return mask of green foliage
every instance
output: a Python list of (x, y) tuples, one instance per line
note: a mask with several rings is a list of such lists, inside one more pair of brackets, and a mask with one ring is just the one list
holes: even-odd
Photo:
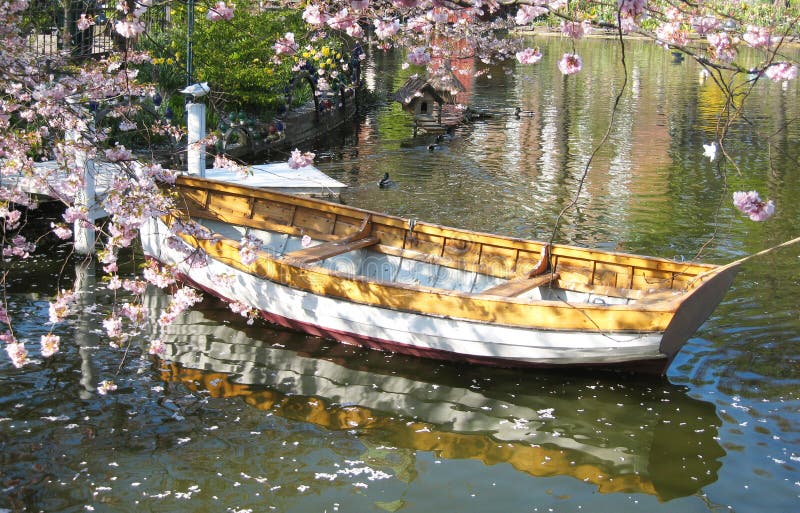
[[(236, 14), (232, 20), (211, 22), (206, 17), (206, 7), (196, 6), (193, 42), (194, 81), (207, 81), (216, 93), (221, 93), (225, 109), (262, 113), (270, 112), (283, 103), (284, 89), (292, 75), (291, 62), (279, 63), (272, 62), (274, 42), (288, 31), (302, 32), (304, 26), (298, 10), (286, 9), (260, 9), (254, 0), (245, 0), (236, 4)], [(141, 45), (153, 54), (154, 62), (142, 67), (142, 78), (152, 77), (165, 97), (173, 95), (186, 84), (185, 67), (187, 32), (186, 5), (175, 3), (171, 12), (171, 22), (165, 30), (152, 33), (149, 38), (141, 41)]]
[(198, 81), (207, 81), (216, 88), (232, 95), (232, 102), (249, 111), (273, 110), (282, 102), (283, 90), (292, 76), (291, 63), (276, 64), (271, 61), (274, 42), (288, 31), (301, 32), (304, 26), (298, 10), (269, 10), (261, 12), (246, 12), (246, 4), (239, 3), (235, 17), (229, 22), (210, 22), (204, 17), (199, 17), (194, 39), (196, 76)]

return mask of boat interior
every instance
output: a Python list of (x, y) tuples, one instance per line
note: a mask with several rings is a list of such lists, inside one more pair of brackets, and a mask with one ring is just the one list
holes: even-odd
[(183, 212), (210, 232), (234, 241), (249, 237), (257, 241), (261, 250), (273, 258), (295, 266), (318, 268), (340, 275), (413, 287), (429, 288), (476, 296), (502, 297), (517, 300), (559, 300), (573, 303), (628, 304), (667, 300), (680, 295), (693, 286), (693, 279), (716, 266), (696, 264), (562, 246), (550, 247), (543, 243), (465, 231), (367, 212), (343, 205), (260, 190), (181, 178), (179, 186)]

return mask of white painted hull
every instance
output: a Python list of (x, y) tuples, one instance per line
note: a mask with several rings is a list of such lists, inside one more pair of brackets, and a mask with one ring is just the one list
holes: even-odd
[[(257, 310), (270, 320), (315, 334), (328, 336), (342, 341), (407, 353), (456, 360), (482, 362), (513, 366), (606, 365), (630, 362), (667, 360), (659, 351), (662, 333), (610, 333), (545, 330), (507, 326), (400, 311), (356, 303), (337, 298), (327, 297), (266, 280), (211, 259), (206, 267), (192, 267), (182, 262), (186, 257), (165, 245), (168, 228), (159, 220), (153, 220), (140, 231), (145, 255), (167, 265), (177, 265), (180, 273), (193, 284), (225, 300), (241, 302)], [(233, 280), (223, 281), (218, 278), (223, 275), (234, 276)]]

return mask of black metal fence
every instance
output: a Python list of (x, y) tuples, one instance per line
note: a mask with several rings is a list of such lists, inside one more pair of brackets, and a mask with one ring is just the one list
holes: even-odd
[[(119, 48), (125, 46), (125, 40), (114, 32), (114, 28), (116, 1), (110, 0), (106, 2), (95, 0), (31, 0), (24, 17), (24, 29), (30, 48), (37, 53), (45, 55), (64, 52), (77, 59), (101, 56), (114, 49), (115, 45)], [(157, 9), (151, 8), (145, 16), (145, 22), (151, 26), (155, 24), (164, 27), (169, 21), (168, 7)], [(93, 24), (81, 30), (80, 23), (82, 15), (93, 20)]]

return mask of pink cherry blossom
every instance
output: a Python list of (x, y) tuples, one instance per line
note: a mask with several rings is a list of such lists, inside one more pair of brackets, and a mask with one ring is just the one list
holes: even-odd
[(55, 301), (49, 304), (49, 319), (51, 323), (59, 322), (65, 319), (70, 312), (71, 306), (76, 300), (77, 296), (74, 292), (67, 290), (63, 290), (57, 294)]
[(194, 289), (184, 286), (177, 290), (173, 296), (171, 301), (167, 308), (160, 314), (158, 321), (159, 325), (164, 326), (172, 323), (176, 317), (198, 302), (202, 300), (202, 295)]
[(5, 226), (6, 230), (12, 230), (18, 227), (22, 212), (19, 210), (9, 210), (5, 207), (0, 207), (0, 218), (5, 222)]
[(434, 9), (428, 11), (425, 16), (429, 20), (435, 24), (446, 24), (449, 20), (449, 11), (442, 9)]
[(727, 32), (717, 32), (708, 35), (707, 40), (709, 44), (709, 51), (713, 58), (721, 62), (731, 62), (736, 58), (737, 54), (735, 46), (735, 41), (733, 41)]
[(111, 317), (107, 318), (102, 321), (103, 327), (104, 327), (109, 338), (116, 340), (124, 340), (127, 338), (123, 331), (122, 319), (116, 315), (112, 315)]
[(172, 273), (167, 269), (162, 269), (157, 262), (151, 260), (145, 267), (143, 271), (143, 277), (150, 283), (161, 289), (165, 288), (174, 284), (176, 280)]
[(327, 18), (326, 17), (319, 6), (314, 4), (308, 4), (304, 10), (302, 16), (303, 20), (310, 25), (315, 26), (319, 26), (324, 24)]
[(153, 339), (150, 343), (148, 349), (148, 354), (153, 355), (160, 357), (164, 355), (166, 351), (166, 347), (164, 343), (161, 339)]
[(140, 295), (144, 293), (146, 289), (147, 285), (146, 281), (141, 280), (137, 280), (125, 279), (122, 283), (123, 289), (128, 291), (133, 294)]
[(346, 32), (351, 38), (359, 39), (364, 37), (364, 30), (360, 24), (356, 23), (353, 23), (346, 28)]
[(768, 67), (764, 72), (766, 76), (775, 82), (786, 81), (795, 79), (798, 75), (798, 67), (788, 62), (779, 62)]
[(224, 1), (219, 1), (212, 7), (208, 11), (206, 16), (208, 20), (213, 21), (229, 21), (233, 18), (234, 14), (234, 5), (229, 6), (228, 7)]
[(79, 220), (88, 221), (88, 213), (85, 207), (79, 207), (71, 206), (67, 208), (62, 216), (67, 223), (73, 223)]
[(645, 12), (647, 1), (645, 0), (618, 0), (618, 8), (622, 17), (628, 17), (636, 19), (644, 14)]
[(733, 192), (733, 203), (735, 207), (743, 213), (749, 216), (752, 221), (764, 221), (773, 215), (775, 211), (774, 203), (770, 200), (765, 202), (761, 200), (757, 191), (751, 191), (747, 192), (741, 191)]
[(136, 38), (140, 34), (144, 32), (146, 28), (143, 22), (136, 20), (120, 20), (115, 23), (115, 31), (123, 37), (126, 38)]
[(548, 8), (542, 5), (523, 5), (519, 7), (515, 16), (515, 23), (518, 25), (526, 25), (536, 18), (549, 12)]
[(561, 27), (562, 35), (575, 39), (580, 39), (588, 32), (591, 27), (588, 20), (584, 20), (583, 22), (569, 21), (562, 21)]
[(412, 64), (421, 66), (429, 63), (431, 59), (431, 55), (426, 51), (426, 48), (422, 47), (417, 47), (412, 50), (406, 57), (407, 61)]
[(131, 151), (127, 149), (124, 145), (117, 145), (113, 148), (105, 150), (105, 154), (109, 161), (113, 162), (126, 161), (133, 160), (133, 155)]
[(143, 304), (125, 303), (120, 308), (120, 313), (126, 318), (136, 325), (140, 327), (144, 326), (148, 316), (147, 309)]
[(769, 48), (772, 44), (772, 37), (771, 32), (768, 28), (752, 25), (748, 25), (747, 30), (743, 35), (742, 38), (747, 44), (754, 48)]
[(243, 317), (247, 318), (247, 324), (252, 325), (256, 316), (257, 316), (257, 311), (253, 308), (246, 304), (241, 302), (232, 302), (228, 304), (229, 309), (235, 313), (239, 314)]
[(90, 15), (85, 14), (81, 14), (79, 19), (78, 19), (76, 24), (78, 29), (81, 31), (83, 31), (95, 24), (94, 18)]
[(569, 75), (577, 73), (582, 69), (582, 60), (577, 54), (565, 53), (558, 63), (558, 67), (561, 72), (566, 75)]
[(241, 239), (239, 253), (242, 264), (249, 265), (255, 262), (258, 256), (258, 252), (263, 244), (263, 241), (252, 235), (247, 235)]
[(715, 30), (717, 30), (720, 25), (720, 20), (711, 16), (699, 16), (691, 18), (691, 26), (699, 36), (704, 36)]
[(516, 57), (518, 61), (522, 64), (533, 64), (537, 63), (542, 59), (542, 55), (538, 47), (534, 48), (526, 48), (520, 52), (516, 52)]
[(273, 47), (274, 50), (277, 55), (292, 55), (296, 53), (299, 47), (299, 45), (295, 41), (295, 37), (293, 32), (287, 32), (284, 37), (277, 40)]
[(7, 332), (5, 339), (6, 339), (6, 351), (13, 364), (17, 369), (29, 363), (28, 353), (22, 342), (17, 341)]
[(11, 238), (11, 244), (3, 247), (2, 252), (3, 256), (15, 256), (23, 259), (27, 259), (33, 251), (34, 252), (36, 247), (34, 243), (29, 242), (24, 236), (17, 234)]
[(661, 24), (656, 31), (656, 36), (659, 43), (668, 48), (670, 45), (679, 46), (685, 46), (688, 42), (688, 34), (683, 28), (683, 24), (677, 21)]
[(59, 351), (60, 337), (56, 335), (50, 334), (42, 335), (41, 340), (41, 355), (46, 358), (54, 355)]
[(288, 161), (289, 166), (293, 169), (298, 169), (312, 164), (315, 157), (315, 154), (311, 152), (307, 152), (303, 153), (298, 149), (296, 149), (291, 152), (291, 155)]
[(350, 14), (348, 8), (343, 8), (335, 15), (327, 19), (326, 23), (332, 28), (336, 30), (345, 30), (354, 23), (354, 18)]
[(350, 4), (353, 9), (357, 11), (361, 11), (367, 9), (369, 6), (369, 0), (351, 0)]
[(117, 275), (113, 275), (108, 281), (106, 285), (106, 288), (110, 290), (117, 290), (121, 288), (122, 286), (122, 280)]
[(310, 246), (312, 242), (312, 238), (309, 235), (305, 234), (301, 239), (301, 246), (305, 248)]
[(374, 19), (375, 32), (376, 36), (380, 39), (386, 39), (391, 37), (395, 35), (398, 31), (400, 27), (400, 22), (396, 19)]

